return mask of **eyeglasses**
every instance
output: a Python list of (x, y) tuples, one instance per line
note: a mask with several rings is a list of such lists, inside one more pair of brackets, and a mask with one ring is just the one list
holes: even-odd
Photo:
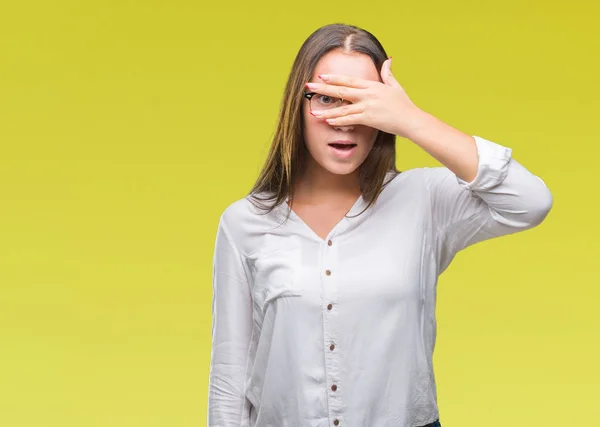
[(347, 104), (351, 104), (351, 102), (340, 98), (330, 96), (316, 93), (317, 92), (304, 92), (303, 96), (310, 101), (310, 110), (323, 110), (335, 108), (340, 107), (343, 103)]

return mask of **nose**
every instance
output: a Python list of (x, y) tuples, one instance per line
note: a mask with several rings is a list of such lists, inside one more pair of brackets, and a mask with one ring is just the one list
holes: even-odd
[[(337, 129), (344, 131), (349, 131), (353, 130), (354, 126), (354, 125), (341, 126), (337, 126), (333, 125), (334, 128)], [(338, 106), (341, 105), (348, 105), (352, 104), (352, 102), (345, 100), (339, 99), (338, 102)]]

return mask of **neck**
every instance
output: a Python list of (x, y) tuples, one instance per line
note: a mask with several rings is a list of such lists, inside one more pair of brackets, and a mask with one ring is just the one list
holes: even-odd
[(345, 175), (332, 173), (319, 165), (308, 167), (306, 171), (296, 184), (294, 191), (294, 199), (304, 204), (343, 203), (348, 200), (354, 200), (361, 196), (359, 174), (359, 169)]

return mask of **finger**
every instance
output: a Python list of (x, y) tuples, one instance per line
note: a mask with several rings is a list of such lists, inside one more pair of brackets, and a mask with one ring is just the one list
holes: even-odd
[(372, 83), (371, 81), (354, 77), (344, 75), (334, 74), (322, 74), (318, 76), (318, 77), (325, 82), (332, 85), (346, 86), (347, 87), (362, 89), (368, 88)]
[(311, 111), (311, 114), (317, 117), (325, 119), (329, 118), (333, 118), (355, 114), (361, 113), (364, 109), (360, 103), (356, 103), (325, 110), (315, 110)]
[(336, 126), (343, 126), (363, 124), (364, 115), (361, 113), (357, 113), (359, 114), (354, 114), (343, 116), (332, 118), (325, 119), (328, 124)]
[(384, 83), (391, 86), (397, 87), (401, 86), (400, 85), (395, 78), (391, 69), (392, 58), (390, 57), (383, 63), (381, 71), (381, 77)]
[(359, 92), (362, 89), (358, 89), (349, 87), (332, 85), (320, 83), (311, 83), (306, 83), (306, 87), (312, 91), (320, 94), (344, 99), (346, 100), (355, 101), (359, 99)]

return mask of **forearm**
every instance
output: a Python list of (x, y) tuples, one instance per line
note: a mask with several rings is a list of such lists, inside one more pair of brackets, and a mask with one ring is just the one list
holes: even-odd
[(419, 110), (415, 117), (414, 127), (408, 134), (408, 138), (426, 151), (433, 157), (449, 169), (457, 176), (465, 181), (470, 182), (474, 180), (477, 175), (478, 167), (478, 156), (477, 147), (474, 138), (447, 124), (430, 114), (422, 110)]

